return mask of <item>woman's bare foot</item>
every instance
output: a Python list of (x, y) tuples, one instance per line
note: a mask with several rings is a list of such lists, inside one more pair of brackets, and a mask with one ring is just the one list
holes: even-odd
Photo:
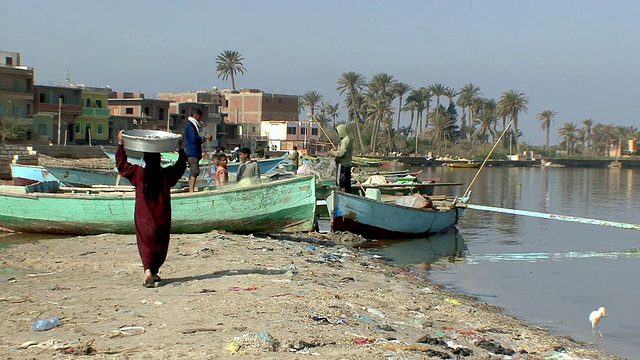
[(155, 282), (154, 277), (150, 270), (148, 269), (146, 269), (144, 275), (144, 279), (143, 286), (148, 287), (155, 287)]
[(158, 274), (154, 274), (156, 275), (153, 275), (153, 278), (154, 282), (160, 282), (161, 280), (160, 276)]

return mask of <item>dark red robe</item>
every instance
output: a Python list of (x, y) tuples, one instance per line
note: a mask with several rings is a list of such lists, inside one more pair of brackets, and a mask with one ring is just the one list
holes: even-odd
[(116, 154), (116, 165), (120, 174), (129, 180), (135, 188), (135, 213), (134, 217), (137, 245), (145, 270), (149, 269), (153, 275), (158, 273), (160, 267), (166, 259), (169, 244), (171, 224), (171, 207), (170, 190), (182, 176), (186, 169), (187, 155), (181, 148), (179, 152), (179, 158), (174, 165), (163, 168), (156, 180), (163, 184), (156, 199), (146, 199), (144, 193), (144, 168), (140, 166), (129, 163), (123, 146), (119, 145)]

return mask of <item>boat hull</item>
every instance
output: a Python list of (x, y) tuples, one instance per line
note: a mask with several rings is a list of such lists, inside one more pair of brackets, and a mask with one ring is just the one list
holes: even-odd
[(19, 186), (31, 185), (37, 182), (48, 181), (57, 181), (58, 179), (46, 169), (44, 167), (35, 165), (10, 164), (11, 172), (13, 180), (14, 185)]
[[(314, 176), (300, 176), (292, 178), (246, 187), (231, 187), (224, 189), (191, 193), (172, 194), (172, 233), (201, 233), (216, 230), (235, 232), (273, 232), (310, 231), (313, 227), (315, 204)], [(132, 192), (105, 194), (68, 193), (27, 193), (20, 187), (6, 188), (0, 189), (0, 227), (19, 232), (84, 235), (108, 233), (131, 234), (135, 232), (134, 223), (134, 214), (135, 198)]]
[(116, 185), (129, 186), (131, 186), (130, 181), (123, 177), (118, 178), (118, 173), (114, 170), (104, 170), (64, 167), (50, 166), (46, 166), (46, 169), (52, 174), (61, 182), (68, 186), (84, 187), (96, 185)]
[(334, 191), (332, 196), (331, 227), (332, 231), (347, 231), (361, 235), (367, 238), (379, 239), (423, 236), (445, 232), (455, 225), (464, 212), (464, 206), (456, 206), (449, 210), (434, 210), (418, 209), (385, 203), (359, 196)]

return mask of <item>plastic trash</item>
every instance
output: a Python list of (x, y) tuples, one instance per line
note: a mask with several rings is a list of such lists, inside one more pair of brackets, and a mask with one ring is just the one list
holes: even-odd
[(55, 327), (58, 326), (59, 322), (59, 317), (55, 316), (50, 318), (40, 319), (34, 321), (31, 326), (33, 331), (45, 331)]

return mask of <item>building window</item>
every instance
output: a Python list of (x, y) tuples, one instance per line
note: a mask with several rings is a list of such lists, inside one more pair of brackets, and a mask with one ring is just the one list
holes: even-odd
[(12, 66), (13, 64), (13, 58), (11, 57), (5, 57), (5, 64), (8, 66)]
[(257, 127), (253, 126), (251, 128), (252, 133), (255, 133), (256, 132), (256, 128)]
[(27, 80), (26, 78), (26, 90), (31, 90), (32, 86), (33, 79), (28, 78)]
[(77, 134), (81, 132), (80, 126), (81, 127), (80, 123), (77, 123), (76, 121), (75, 126), (75, 133)]
[(318, 128), (312, 128), (311, 135), (318, 135)]
[(65, 99), (64, 95), (61, 95), (59, 96), (60, 102), (64, 104), (65, 103)]
[(287, 134), (290, 135), (296, 135), (296, 127), (294, 126), (288, 126), (287, 129)]
[(134, 114), (133, 113), (133, 108), (131, 107), (127, 107), (125, 110), (125, 114), (130, 115)]
[(45, 94), (41, 93), (39, 96), (39, 101), (40, 103), (44, 103), (45, 101)]
[(95, 103), (98, 108), (102, 108), (102, 104), (101, 100), (97, 99), (95, 102)]
[(86, 99), (86, 103), (85, 107), (91, 107), (91, 99), (89, 98)]
[(31, 112), (31, 104), (27, 104), (26, 107), (27, 115), (32, 115)]
[(303, 126), (303, 127), (300, 128), (301, 131), (300, 132), (301, 135), (306, 135), (307, 133), (307, 128)]
[(158, 111), (158, 119), (160, 120), (164, 120), (164, 108), (159, 108)]
[(144, 113), (147, 117), (148, 115), (149, 117), (150, 109), (149, 107), (145, 107), (144, 109)]
[(97, 123), (97, 128), (96, 132), (98, 135), (102, 135), (103, 133), (103, 124), (99, 123), (98, 125)]
[(47, 126), (46, 124), (38, 124), (37, 130), (37, 134), (40, 135), (47, 135), (48, 131)]
[(186, 111), (187, 110), (183, 109), (181, 111), (182, 116), (181, 114), (181, 119), (185, 119), (186, 118), (185, 113), (186, 115)]

